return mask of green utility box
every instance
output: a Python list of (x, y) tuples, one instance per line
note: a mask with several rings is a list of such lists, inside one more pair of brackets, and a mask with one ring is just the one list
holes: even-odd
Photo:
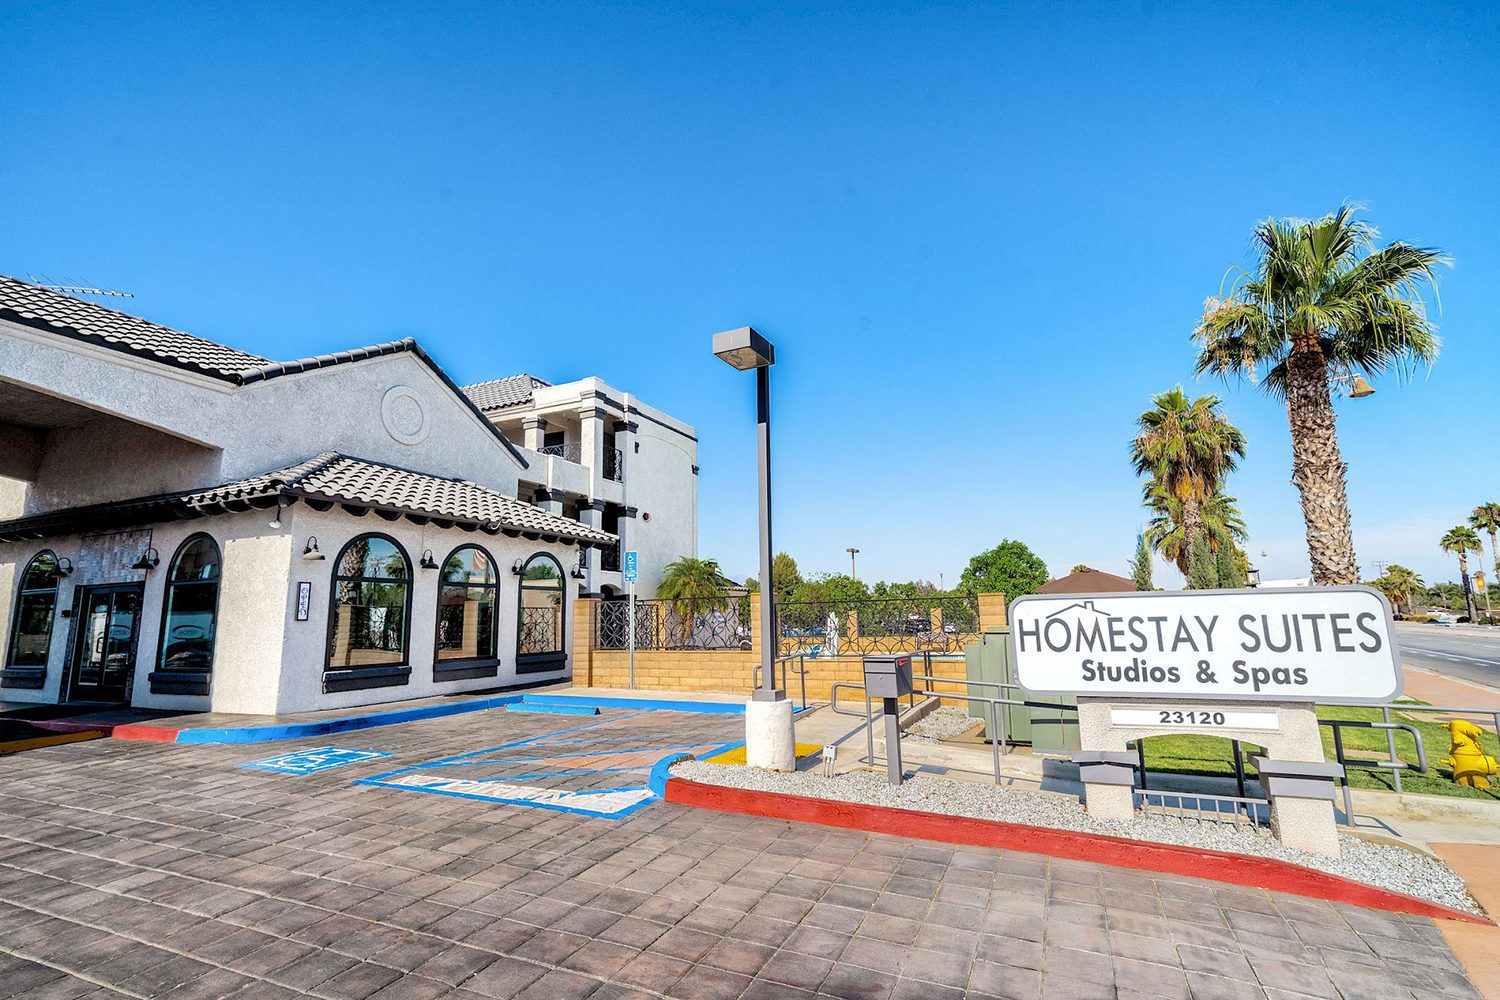
[[(1011, 743), (1030, 743), (1035, 752), (1065, 754), (1080, 748), (1077, 715), (1071, 711), (1016, 705), (994, 706), (994, 711), (1004, 713), (1005, 736)], [(985, 633), (966, 647), (966, 678), (971, 681), (1016, 684), (1010, 661), (1008, 627)], [(964, 692), (972, 697), (998, 697), (1072, 705), (1076, 704), (1076, 698), (1069, 696), (1032, 694), (1017, 688), (1001, 689), (975, 686)], [(970, 702), (969, 716), (986, 721), (985, 739), (993, 740), (1000, 734), (988, 732), (991, 706), (981, 702)]]

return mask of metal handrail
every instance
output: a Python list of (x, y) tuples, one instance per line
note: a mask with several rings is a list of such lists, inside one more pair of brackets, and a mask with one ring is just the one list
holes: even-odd
[[(805, 662), (805, 654), (798, 653), (777, 657), (773, 662), (773, 678), (776, 665), (780, 663), (782, 670), (782, 690), (789, 689), (788, 678), (789, 662), (795, 660), (799, 665), (797, 669), (791, 672), (796, 674), (800, 677), (801, 707), (804, 711), (808, 706), (806, 688), (806, 680), (807, 670)], [(761, 664), (756, 664), (754, 668), (754, 678), (753, 689), (757, 690), (761, 687), (762, 669)]]
[[(1388, 734), (1390, 760), (1372, 760), (1358, 759), (1355, 766), (1363, 768), (1390, 769), (1394, 775), (1409, 769), (1423, 774), (1428, 770), (1424, 739), (1419, 730), (1410, 724), (1359, 720), (1319, 720), (1319, 725), (1328, 726), (1333, 730), (1336, 762), (1347, 771), (1349, 763), (1345, 758), (1342, 733), (1344, 728), (1364, 728), (1385, 730)], [(1418, 759), (1417, 765), (1412, 765), (1396, 758), (1394, 747), (1394, 734), (1395, 730), (1406, 730), (1414, 738)], [(1352, 793), (1346, 774), (1339, 778), (1343, 793), (1346, 825), (1353, 826)]]
[[(929, 690), (927, 694), (933, 697), (954, 699), (983, 703), (986, 707), (986, 720), (992, 737), (998, 733), (998, 739), (991, 738), (992, 760), (995, 782), (1001, 785), (1000, 747), (1009, 745), (1007, 723), (1004, 712), (998, 707), (1004, 705), (1046, 708), (1077, 712), (1077, 706), (1016, 699), (986, 697), (944, 693), (934, 694)], [(874, 765), (873, 726), (874, 717), (870, 710), (871, 700), (864, 685), (839, 681), (830, 687), (831, 707), (834, 713), (854, 717), (861, 717), (861, 713), (840, 709), (838, 701), (839, 688), (866, 691), (864, 716), (866, 720), (868, 764)], [(988, 687), (1014, 687), (1014, 685), (997, 682), (970, 681), (914, 674), (912, 680), (936, 681)]]
[[(1407, 713), (1424, 712), (1452, 716), (1469, 716), (1486, 717), (1493, 721), (1496, 733), (1500, 735), (1500, 709), (1490, 708), (1457, 708), (1414, 704), (1403, 702), (1390, 702), (1378, 706), (1381, 710), (1384, 723), (1390, 723), (1392, 711)], [(1403, 792), (1401, 770), (1392, 770), (1393, 790), (1399, 794)], [(1329, 702), (1322, 703), (1321, 707), (1367, 708), (1372, 706), (1351, 703)], [(1388, 730), (1387, 741), (1389, 754), (1392, 759), (1396, 758), (1395, 738), (1394, 731)]]

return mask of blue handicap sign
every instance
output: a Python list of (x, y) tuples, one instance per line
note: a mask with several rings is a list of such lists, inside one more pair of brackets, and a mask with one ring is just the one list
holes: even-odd
[(624, 582), (633, 583), (638, 581), (638, 553), (634, 550), (627, 550), (624, 554)]
[(377, 751), (328, 747), (321, 747), (296, 751), (265, 759), (247, 763), (241, 766), (286, 774), (304, 775), (364, 761), (387, 757), (389, 754)]

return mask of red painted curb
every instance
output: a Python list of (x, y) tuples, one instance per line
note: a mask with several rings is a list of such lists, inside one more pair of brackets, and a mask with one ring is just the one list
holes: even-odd
[(173, 743), (177, 741), (180, 730), (139, 724), (115, 726), (109, 734), (111, 738), (142, 741)]
[(966, 845), (1000, 848), (1197, 878), (1351, 904), (1374, 909), (1492, 925), (1492, 921), (1458, 909), (1274, 859), (1011, 823), (704, 784), (674, 777), (665, 782), (664, 798), (670, 802), (729, 812), (782, 819)]

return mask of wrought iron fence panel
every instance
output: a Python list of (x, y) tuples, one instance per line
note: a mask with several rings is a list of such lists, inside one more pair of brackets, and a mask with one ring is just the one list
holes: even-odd
[(537, 449), (538, 454), (562, 458), (566, 461), (581, 464), (582, 460), (581, 442), (569, 442), (564, 444), (545, 445)]
[[(696, 602), (653, 599), (636, 601), (635, 648), (641, 650), (737, 650), (750, 648), (751, 632), (748, 620), (748, 598), (739, 598), (712, 605)], [(629, 601), (615, 600), (601, 603), (596, 617), (594, 641), (596, 649), (617, 650), (628, 648), (631, 634), (629, 623)]]
[(968, 595), (934, 595), (926, 596), (777, 603), (781, 654), (807, 652), (825, 656), (924, 651), (939, 653), (957, 653), (979, 633), (978, 598)]
[(561, 634), (561, 623), (562, 613), (560, 607), (522, 607), (517, 642), (517, 654), (527, 654), (558, 651), (562, 649)]
[(605, 479), (617, 482), (623, 482), (623, 453), (619, 448), (608, 447), (604, 448), (603, 469), (603, 475)]
[(620, 546), (618, 542), (600, 548), (600, 570), (617, 572), (621, 571), (621, 561)]

